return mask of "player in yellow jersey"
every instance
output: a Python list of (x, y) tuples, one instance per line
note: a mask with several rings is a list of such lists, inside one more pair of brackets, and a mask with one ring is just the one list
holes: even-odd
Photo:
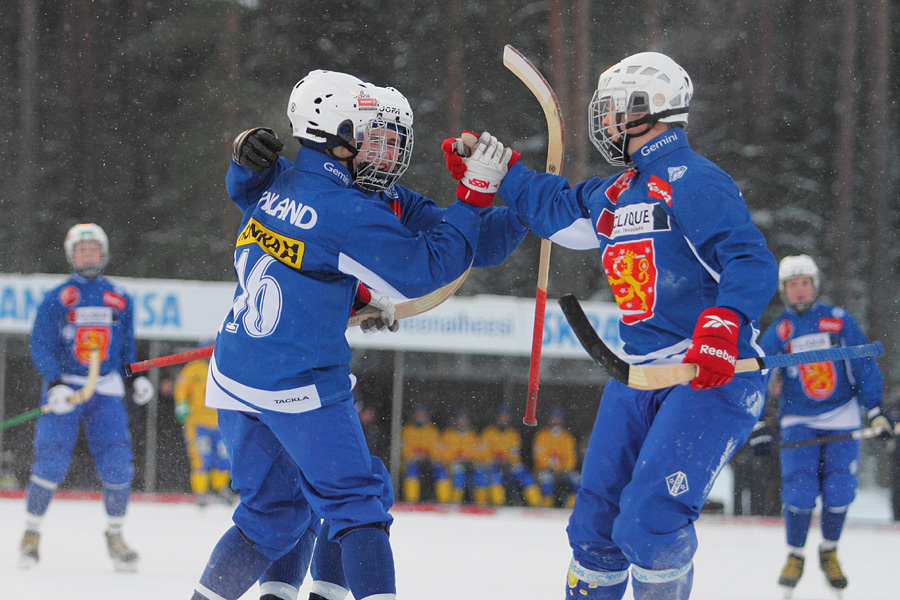
[(459, 503), (463, 501), (467, 486), (471, 483), (475, 504), (486, 505), (488, 501), (487, 451), (478, 433), (471, 427), (468, 412), (463, 408), (455, 414), (453, 426), (444, 431), (441, 438), (441, 450), (444, 462), (450, 472), (452, 480), (452, 503)]
[(502, 505), (506, 503), (507, 487), (513, 487), (519, 490), (528, 506), (538, 506), (542, 504), (542, 497), (534, 478), (521, 461), (521, 437), (518, 431), (511, 426), (511, 408), (507, 405), (502, 405), (498, 410), (495, 423), (485, 428), (481, 435), (490, 463), (490, 499), (493, 504)]
[[(190, 484), (198, 505), (203, 506), (215, 501), (233, 504), (237, 498), (230, 488), (230, 466), (226, 450), (218, 429), (217, 411), (205, 406), (205, 399), (208, 365), (208, 360), (202, 359), (190, 362), (181, 370), (175, 382), (174, 393), (176, 418), (183, 424), (191, 466)], [(205, 340), (200, 343), (200, 348), (213, 344), (214, 340)]]
[(440, 449), (440, 431), (432, 422), (425, 406), (420, 403), (414, 407), (413, 422), (403, 426), (401, 434), (401, 453), (403, 476), (403, 497), (406, 502), (418, 502), (421, 498), (421, 482), (424, 477), (431, 476), (434, 482), (436, 500), (441, 503), (449, 503), (452, 495), (451, 485), (446, 468), (441, 462)]
[(575, 439), (563, 426), (563, 412), (561, 408), (553, 407), (547, 427), (540, 430), (535, 436), (533, 444), (533, 453), (534, 469), (540, 483), (545, 506), (551, 506), (563, 504), (569, 507), (573, 505), (576, 493), (580, 487), (580, 476), (576, 468), (577, 456)]

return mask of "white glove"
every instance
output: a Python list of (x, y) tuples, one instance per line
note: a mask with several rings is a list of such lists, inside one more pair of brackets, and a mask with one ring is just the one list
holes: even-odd
[(135, 404), (142, 406), (148, 403), (153, 398), (155, 390), (151, 381), (145, 376), (139, 376), (132, 381), (132, 398)]
[(59, 415), (67, 414), (75, 409), (75, 405), (69, 402), (69, 398), (74, 394), (74, 390), (69, 386), (62, 384), (58, 384), (49, 388), (47, 394), (47, 402), (50, 412)]
[(484, 132), (478, 140), (469, 157), (462, 159), (467, 169), (460, 181), (465, 187), (484, 194), (495, 194), (508, 170), (510, 162), (513, 158), (513, 150), (507, 148), (488, 132)]
[(879, 406), (876, 407), (868, 411), (867, 415), (874, 434), (882, 439), (890, 439), (893, 435), (893, 427), (889, 419), (883, 414), (883, 409)]
[(368, 289), (371, 296), (367, 306), (372, 307), (378, 310), (377, 316), (373, 314), (371, 317), (361, 321), (360, 327), (364, 333), (388, 330), (392, 332), (398, 331), (400, 323), (395, 319), (396, 309), (394, 303), (389, 297), (372, 289)]

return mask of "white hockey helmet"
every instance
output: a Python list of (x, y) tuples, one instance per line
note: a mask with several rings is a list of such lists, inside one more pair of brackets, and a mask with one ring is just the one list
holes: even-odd
[[(81, 223), (70, 228), (65, 238), (64, 245), (67, 261), (73, 270), (85, 277), (96, 278), (107, 265), (109, 256), (109, 245), (107, 235), (101, 227), (93, 223)], [(82, 242), (95, 242), (99, 245), (100, 253), (100, 259), (98, 264), (92, 265), (77, 264), (75, 258), (75, 247)]]
[[(322, 149), (333, 156), (334, 147), (340, 146), (350, 151), (354, 158), (351, 170), (357, 183), (369, 189), (387, 189), (404, 173), (409, 164), (413, 142), (413, 113), (405, 97), (393, 88), (381, 88), (348, 74), (323, 70), (313, 70), (294, 86), (288, 103), (287, 114), (290, 120), (293, 135), (302, 142)], [(390, 137), (382, 134), (389, 129), (396, 130), (399, 135)], [(355, 160), (367, 140), (365, 155)], [(394, 146), (398, 151), (395, 156), (391, 156)]]
[[(789, 305), (792, 309), (802, 312), (809, 309), (819, 294), (820, 290), (820, 272), (815, 262), (808, 254), (786, 256), (780, 261), (778, 274), (779, 278), (779, 292), (785, 305)], [(814, 291), (813, 302), (798, 304), (793, 304), (789, 302), (785, 293), (785, 282), (796, 277), (808, 277), (812, 279)]]
[[(643, 135), (658, 122), (675, 124), (684, 127), (688, 124), (688, 110), (693, 91), (693, 85), (687, 72), (668, 56), (655, 52), (643, 52), (628, 57), (606, 70), (599, 78), (597, 88), (589, 105), (589, 132), (592, 143), (610, 164), (616, 166), (628, 166), (632, 162), (626, 150), (630, 136)], [(645, 123), (648, 127), (637, 133), (626, 134), (625, 130)]]

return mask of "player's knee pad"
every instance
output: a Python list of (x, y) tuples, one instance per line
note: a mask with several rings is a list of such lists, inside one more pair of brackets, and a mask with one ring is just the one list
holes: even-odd
[(663, 570), (652, 570), (642, 568), (636, 565), (632, 565), (632, 580), (633, 592), (635, 600), (686, 600), (690, 597), (693, 575), (692, 562), (676, 568)]
[(113, 485), (130, 483), (134, 479), (135, 471), (133, 465), (133, 455), (130, 446), (124, 443), (118, 443), (104, 449), (95, 456), (95, 463), (97, 474), (102, 481)]
[(805, 476), (797, 476), (785, 481), (782, 489), (781, 498), (784, 505), (792, 507), (800, 511), (812, 511), (816, 503), (816, 499), (819, 494), (819, 483), (817, 475), (809, 477)]
[(572, 597), (587, 600), (619, 600), (623, 597), (627, 587), (628, 577), (628, 570), (614, 571), (607, 571), (591, 570), (584, 567), (573, 558), (571, 562), (567, 576), (566, 593), (567, 598)]

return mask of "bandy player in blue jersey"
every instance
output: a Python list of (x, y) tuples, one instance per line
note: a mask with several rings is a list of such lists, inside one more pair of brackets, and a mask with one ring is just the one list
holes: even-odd
[(734, 376), (735, 359), (763, 354), (756, 343), (759, 317), (777, 289), (776, 263), (731, 176), (691, 150), (684, 130), (693, 89), (688, 73), (666, 55), (649, 52), (628, 57), (602, 74), (589, 108), (591, 140), (610, 164), (629, 168), (609, 178), (594, 178), (573, 186), (560, 176), (537, 173), (518, 163), (508, 167), (495, 151), (486, 161), (474, 156), (447, 162), (453, 175), (466, 177), (471, 167), (494, 168), (502, 179), (498, 195), (536, 235), (573, 249), (597, 249), (622, 315), (620, 330), (625, 359), (639, 364), (695, 363), (700, 373), (690, 384), (649, 392), (633, 390), (613, 380), (606, 385), (584, 461), (581, 484), (567, 530), (573, 554), (565, 596), (587, 600), (618, 600), (625, 594), (630, 569), (635, 599), (688, 599), (693, 578), (692, 559), (698, 544), (693, 525), (719, 472), (750, 433), (764, 405), (764, 376), (759, 372)]
[[(50, 413), (40, 417), (35, 428), (34, 461), (26, 494), (26, 531), (20, 546), (20, 565), (27, 568), (39, 561), (39, 541), (42, 522), (57, 487), (66, 478), (79, 432), (83, 428), (103, 490), (103, 504), (108, 517), (106, 536), (108, 550), (117, 570), (134, 571), (138, 564), (138, 554), (124, 542), (122, 531), (134, 476), (132, 444), (124, 398), (126, 392), (123, 365), (135, 361), (136, 347), (133, 328), (134, 302), (124, 290), (101, 274), (109, 259), (109, 243), (105, 231), (95, 223), (80, 223), (69, 229), (64, 244), (67, 260), (73, 272), (69, 278), (46, 293), (36, 315), (31, 337), (32, 360), (43, 380), (43, 400), (50, 408)], [(87, 382), (90, 349), (98, 346), (100, 354), (100, 376), (93, 397), (76, 406), (69, 402), (69, 397)], [(149, 402), (154, 394), (153, 385), (147, 377), (139, 376), (132, 381), (132, 400), (141, 406)]]
[(390, 600), (396, 592), (388, 529), (392, 520), (383, 500), (386, 473), (373, 465), (353, 403), (350, 349), (344, 334), (360, 281), (394, 298), (420, 297), (458, 278), (472, 262), (483, 221), (481, 203), (460, 201), (445, 210), (439, 223), (417, 235), (408, 230), (386, 203), (376, 202), (353, 185), (386, 190), (407, 170), (413, 143), (412, 113), (401, 94), (391, 88), (380, 88), (343, 73), (312, 71), (294, 87), (287, 108), (294, 135), (302, 144), (293, 164), (259, 183), (230, 167), (228, 193), (244, 214), (234, 256), (238, 284), (234, 303), (221, 328), (210, 365), (206, 404), (219, 409), (219, 426), (231, 460), (233, 486), (242, 498), (233, 516), (235, 525), (219, 541), (195, 590), (194, 599), (237, 599), (279, 560), (294, 551), (314, 521), (321, 517), (329, 525), (329, 539), (339, 542), (348, 587), (357, 599)]
[[(848, 508), (855, 496), (860, 440), (848, 439), (781, 450), (782, 488), (788, 557), (779, 580), (788, 595), (796, 586), (804, 569), (804, 549), (817, 496), (822, 498), (821, 526), (823, 541), (819, 547), (819, 563), (831, 587), (837, 590), (847, 588), (848, 581), (837, 558), (837, 548)], [(837, 362), (814, 363), (782, 370), (779, 421), (783, 443), (799, 442), (853, 431), (861, 428), (861, 409), (866, 412), (872, 426), (883, 435), (891, 436), (891, 425), (882, 408), (883, 378), (875, 358), (869, 357)], [(786, 256), (779, 264), (779, 291), (786, 307), (761, 338), (760, 346), (770, 355), (866, 344), (866, 337), (852, 316), (844, 309), (817, 301), (820, 289), (820, 272), (814, 260), (808, 255)]]
[[(313, 579), (310, 600), (342, 600), (348, 595), (347, 580), (343, 570), (340, 544), (329, 539), (330, 525), (326, 520), (317, 533), (315, 526), (304, 533), (295, 548), (274, 562), (260, 579), (261, 600), (295, 600), (308, 565)], [(229, 188), (260, 189), (294, 164), (278, 154), (284, 147), (272, 129), (256, 128), (241, 134), (235, 141), (233, 163), (228, 174)], [(368, 179), (358, 177), (352, 186), (373, 200), (388, 207), (412, 234), (427, 232), (441, 223), (446, 210), (439, 207), (434, 201), (398, 184), (399, 177), (392, 178), (393, 184), (385, 188), (380, 184), (373, 185)], [(527, 231), (513, 211), (506, 207), (489, 207), (481, 211), (482, 225), (473, 263), (474, 268), (499, 265), (520, 245)], [(358, 309), (363, 302), (382, 310), (379, 317), (362, 322), (363, 331), (395, 330), (399, 323), (392, 322), (394, 307), (389, 297), (360, 285), (355, 304)], [(384, 483), (381, 501), (387, 510), (393, 505), (393, 487), (385, 468), (377, 457), (371, 458)], [(404, 114), (412, 112), (405, 99), (398, 92), (394, 98)], [(310, 564), (311, 538), (317, 540)]]

